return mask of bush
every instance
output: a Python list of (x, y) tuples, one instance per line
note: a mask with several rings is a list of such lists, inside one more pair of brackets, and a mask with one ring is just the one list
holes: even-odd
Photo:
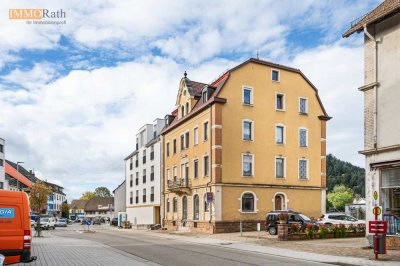
[(291, 232), (292, 234), (299, 233), (300, 232), (300, 228), (298, 224), (291, 224)]

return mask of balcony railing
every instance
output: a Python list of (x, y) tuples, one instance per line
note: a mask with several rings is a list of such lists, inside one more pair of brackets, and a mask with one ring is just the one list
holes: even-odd
[(190, 180), (185, 178), (180, 178), (182, 179), (172, 180), (168, 180), (167, 183), (168, 189), (175, 189), (184, 188), (188, 188), (192, 185), (191, 184)]

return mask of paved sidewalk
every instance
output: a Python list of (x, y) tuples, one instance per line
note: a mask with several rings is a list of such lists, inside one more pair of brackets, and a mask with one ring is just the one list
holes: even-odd
[(140, 266), (145, 265), (159, 265), (138, 257), (96, 242), (87, 240), (55, 236), (49, 231), (44, 231), (44, 237), (39, 238), (37, 237), (33, 237), (32, 255), (37, 256), (37, 260), (28, 264), (19, 264), (22, 265), (33, 265), (56, 266), (82, 265), (86, 266), (93, 265), (122, 265), (136, 265)]

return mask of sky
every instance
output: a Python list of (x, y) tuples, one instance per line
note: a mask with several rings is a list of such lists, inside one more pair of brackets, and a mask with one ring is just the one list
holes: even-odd
[[(141, 126), (165, 115), (173, 110), (180, 80), (185, 70), (191, 80), (209, 83), (228, 69), (258, 54), (261, 59), (298, 68), (315, 84), (328, 114), (334, 118), (328, 123), (327, 142), (328, 153), (359, 166), (364, 166), (364, 157), (357, 152), (363, 148), (363, 94), (356, 89), (363, 84), (363, 35), (357, 33), (344, 40), (341, 36), (349, 27), (351, 22), (380, 4), (382, 0), (301, 0), (264, 1), (256, 0), (232, 1), (152, 0), (140, 1), (118, 0), (90, 0), (86, 1), (66, 0), (55, 1), (25, 0), (2, 0), (0, 6), (0, 137), (6, 140), (6, 159), (13, 161), (24, 161), (24, 168), (35, 170), (37, 176), (64, 187), (69, 200), (79, 197), (83, 192), (93, 190), (99, 186), (107, 186), (112, 192), (124, 179), (124, 158), (135, 149), (135, 134)], [(48, 20), (65, 21), (65, 24), (27, 24), (25, 20), (8, 19), (9, 8), (43, 8), (54, 12), (63, 9), (66, 18)]]

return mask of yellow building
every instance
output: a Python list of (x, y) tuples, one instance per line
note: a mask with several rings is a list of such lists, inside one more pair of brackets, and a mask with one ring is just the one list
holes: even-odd
[(326, 163), (326, 121), (330, 119), (321, 102), (317, 90), (300, 70), (256, 59), (251, 59), (231, 69), (209, 85), (192, 81), (185, 75), (180, 82), (175, 109), (172, 114), (166, 116), (167, 125), (163, 132), (163, 167), (164, 177), (163, 208), (164, 226), (171, 230), (188, 230), (214, 233), (235, 231), (239, 231), (239, 222), (242, 221), (244, 230), (255, 230), (257, 222), (264, 222), (267, 211), (292, 209), (313, 217), (318, 217), (325, 211)]

